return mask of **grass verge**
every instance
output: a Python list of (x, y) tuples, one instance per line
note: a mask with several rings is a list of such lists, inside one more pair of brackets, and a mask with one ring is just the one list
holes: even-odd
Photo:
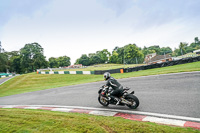
[[(145, 65), (146, 64), (125, 64), (127, 65), (121, 64), (99, 64), (97, 65), (89, 66), (85, 68), (70, 69), (56, 69), (53, 71), (88, 71), (103, 70), (116, 69), (120, 68), (124, 68), (133, 67)], [(44, 71), (48, 71), (50, 70), (46, 70)]]
[[(103, 76), (101, 75), (72, 75), (68, 74), (60, 75), (61, 74), (46, 75), (31, 73), (32, 74), (27, 74), (21, 75), (11, 79), (0, 86), (0, 97), (17, 94), (47, 89), (65, 86), (80, 84), (94, 82), (99, 81), (103, 81)], [(200, 71), (200, 62), (193, 62), (195, 63), (191, 63), (185, 64), (172, 66), (160, 68), (158, 68), (146, 70), (134, 72), (121, 74), (112, 74), (112, 76), (118, 79), (123, 78), (135, 77), (151, 75), (164, 74), (170, 73), (187, 72), (196, 71)]]
[(96, 116), (85, 114), (72, 113), (56, 112), (41, 110), (36, 110), (16, 109), (0, 109), (0, 117), (1, 115), (0, 124), (0, 133), (9, 133), (13, 132), (24, 133), (38, 132), (37, 133), (43, 132), (54, 133), (67, 132), (69, 133), (74, 132), (78, 132), (104, 133), (108, 132), (117, 133), (127, 132), (136, 133), (156, 133), (160, 132), (165, 133), (199, 133), (200, 131), (189, 128), (175, 127), (146, 122), (139, 122), (123, 119), (124, 118), (114, 117)]

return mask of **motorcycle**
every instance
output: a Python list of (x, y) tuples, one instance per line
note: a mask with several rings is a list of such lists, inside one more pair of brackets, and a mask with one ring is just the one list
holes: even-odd
[[(131, 89), (127, 87), (125, 87), (121, 93), (121, 96), (119, 97), (120, 99), (120, 101), (119, 105), (124, 106), (126, 105), (127, 106), (132, 109), (136, 109), (139, 105), (139, 100), (134, 94), (133, 96), (134, 92), (133, 90), (131, 93), (127, 92)], [(108, 96), (109, 92), (111, 92), (111, 88), (107, 88), (106, 86), (103, 86), (99, 88), (98, 95), (99, 93), (98, 99), (99, 103), (104, 106), (109, 106), (107, 105), (112, 104), (116, 105), (117, 101), (113, 100), (115, 99), (110, 99)]]

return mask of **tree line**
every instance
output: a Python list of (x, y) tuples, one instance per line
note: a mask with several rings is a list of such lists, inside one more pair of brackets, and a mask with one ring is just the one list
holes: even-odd
[[(198, 38), (199, 37), (195, 37), (193, 42), (190, 44), (182, 42), (180, 43), (178, 48), (175, 48), (174, 52), (170, 47), (161, 47), (158, 45), (156, 45), (148, 47), (142, 47), (144, 48), (139, 47), (135, 44), (129, 44), (122, 47), (115, 47), (112, 51), (111, 53), (106, 49), (101, 50), (94, 53), (87, 54), (83, 54), (81, 57), (76, 60), (75, 64), (81, 64), (85, 66), (89, 66), (90, 65), (107, 63), (124, 64), (139, 64), (144, 62), (144, 60), (145, 56), (149, 54), (156, 53), (159, 55), (162, 55), (169, 54), (174, 57), (186, 54), (187, 53), (193, 52), (195, 50), (200, 49), (200, 42)], [(44, 57), (43, 49), (40, 44), (36, 43), (31, 43), (29, 44), (25, 44), (25, 46), (18, 51), (6, 52), (0, 52), (0, 72), (7, 72), (8, 69), (10, 72), (23, 73), (27, 73), (35, 71), (37, 69), (48, 68), (46, 67), (54, 68), (63, 67), (71, 65), (70, 58), (71, 57), (66, 56), (62, 56), (57, 58), (53, 57), (49, 58), (47, 62), (45, 55)], [(2, 51), (1, 48), (0, 46), (0, 51)]]
[(5, 72), (10, 71), (8, 72), (23, 73), (27, 73), (35, 71), (38, 69), (50, 67), (54, 68), (59, 67), (68, 66), (71, 64), (70, 59), (70, 57), (64, 56), (63, 56), (56, 58), (53, 57), (49, 58), (49, 61), (47, 61), (45, 55), (44, 57), (43, 49), (40, 44), (36, 43), (29, 43), (31, 44), (27, 44), (22, 48), (19, 51), (5, 52), (0, 53), (0, 72)]
[(77, 59), (75, 64), (81, 64), (86, 66), (103, 63), (107, 63), (124, 64), (136, 64), (143, 63), (144, 61), (145, 56), (149, 54), (155, 53), (158, 55), (162, 55), (169, 54), (174, 57), (175, 57), (186, 54), (187, 53), (193, 52), (195, 50), (200, 49), (200, 42), (198, 38), (199, 37), (195, 37), (194, 42), (193, 42), (190, 44), (183, 42), (180, 43), (178, 48), (175, 48), (174, 52), (170, 47), (161, 47), (158, 45), (147, 47), (144, 46), (144, 48), (139, 47), (135, 44), (129, 44), (122, 47), (115, 47), (111, 53), (106, 49), (101, 50), (103, 51), (97, 51), (96, 53), (84, 54), (79, 58)]

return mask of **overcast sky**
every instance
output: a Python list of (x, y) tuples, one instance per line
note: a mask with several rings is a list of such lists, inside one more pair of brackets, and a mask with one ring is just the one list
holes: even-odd
[(181, 41), (189, 43), (194, 42), (195, 37), (200, 37), (200, 0), (0, 0), (0, 39), (3, 48), (7, 51), (11, 51), (18, 50), (28, 43), (38, 42), (44, 49), (44, 55), (48, 58), (53, 57), (57, 57), (66, 55), (70, 57), (72, 64), (83, 54), (94, 53), (99, 50), (107, 49), (111, 52), (117, 46), (121, 47), (125, 45), (134, 43), (138, 46), (143, 48), (145, 46), (160, 45), (160, 47), (166, 47), (177, 48)]

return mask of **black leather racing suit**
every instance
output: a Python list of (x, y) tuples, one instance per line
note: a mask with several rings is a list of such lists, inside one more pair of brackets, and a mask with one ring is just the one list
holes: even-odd
[(111, 87), (112, 87), (113, 90), (110, 92), (110, 96), (113, 100), (114, 99), (117, 97), (117, 98), (120, 97), (123, 90), (123, 86), (115, 79), (112, 77), (110, 77), (107, 81), (106, 86)]

